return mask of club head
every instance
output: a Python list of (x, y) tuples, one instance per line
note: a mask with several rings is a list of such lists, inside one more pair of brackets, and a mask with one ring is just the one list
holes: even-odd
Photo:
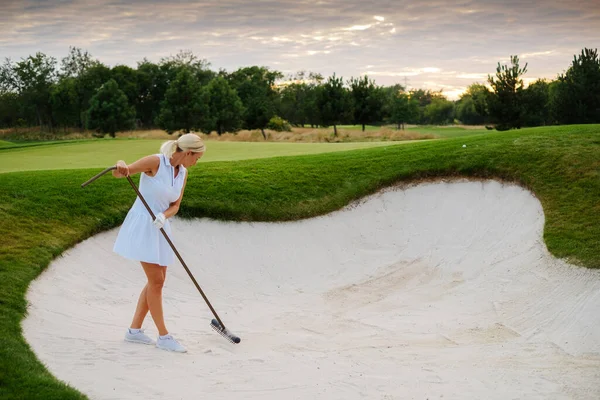
[(238, 344), (242, 340), (237, 336), (235, 335), (230, 332), (225, 328), (222, 327), (216, 319), (212, 319), (211, 323), (211, 327), (222, 336), (232, 343)]

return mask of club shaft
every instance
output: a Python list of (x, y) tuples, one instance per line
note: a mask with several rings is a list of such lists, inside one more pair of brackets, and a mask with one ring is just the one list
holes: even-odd
[(117, 168), (116, 166), (112, 166), (107, 168), (90, 179), (82, 184), (81, 187), (84, 187), (88, 185), (108, 172)]

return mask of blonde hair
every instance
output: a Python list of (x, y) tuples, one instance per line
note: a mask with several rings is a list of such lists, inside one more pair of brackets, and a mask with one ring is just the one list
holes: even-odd
[(170, 140), (163, 143), (160, 148), (160, 152), (169, 158), (176, 152), (185, 151), (199, 152), (203, 152), (206, 150), (206, 146), (200, 137), (194, 133), (189, 133), (181, 136), (176, 140)]

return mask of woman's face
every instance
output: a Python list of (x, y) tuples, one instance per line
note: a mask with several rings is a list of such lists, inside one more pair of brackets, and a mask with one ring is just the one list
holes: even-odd
[(182, 163), (187, 169), (188, 167), (196, 165), (197, 161), (203, 156), (204, 152), (191, 152), (190, 150), (189, 154), (186, 155), (182, 161)]

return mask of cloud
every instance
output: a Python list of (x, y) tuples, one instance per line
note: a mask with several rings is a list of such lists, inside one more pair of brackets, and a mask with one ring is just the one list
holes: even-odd
[(483, 80), (487, 79), (488, 73), (463, 73), (456, 75), (456, 78), (462, 79), (477, 80)]
[(524, 59), (527, 58), (537, 58), (553, 54), (555, 52), (552, 50), (548, 51), (542, 51), (530, 53), (524, 53), (520, 55), (520, 58)]
[(342, 28), (342, 30), (347, 31), (362, 31), (371, 28), (372, 25), (370, 24), (366, 25), (355, 25), (348, 28)]
[[(362, 73), (361, 74), (377, 76), (401, 77), (404, 76), (417, 76), (423, 74), (436, 73), (440, 73), (442, 69), (434, 67), (426, 67), (424, 68), (405, 68), (401, 70), (391, 71), (377, 71), (369, 70)], [(367, 67), (373, 67), (372, 65)]]
[(420, 74), (419, 72), (415, 71), (377, 71), (369, 70), (362, 73), (362, 74), (370, 76), (396, 77), (400, 77), (415, 76)]
[(311, 56), (313, 55), (322, 54), (328, 54), (331, 52), (327, 50), (323, 51), (314, 50), (310, 50), (306, 52), (308, 53), (307, 54)]

